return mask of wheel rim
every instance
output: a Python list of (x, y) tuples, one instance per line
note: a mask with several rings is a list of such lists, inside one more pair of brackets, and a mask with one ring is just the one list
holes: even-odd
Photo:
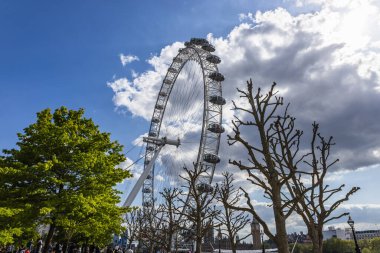
[[(220, 135), (224, 130), (222, 126), (222, 106), (226, 103), (222, 96), (222, 87), (221, 83), (225, 78), (219, 73), (217, 65), (221, 60), (211, 52), (214, 52), (213, 46), (203, 39), (193, 39), (189, 42), (185, 43), (186, 47), (181, 49), (170, 65), (164, 78), (158, 95), (151, 120), (149, 132), (149, 136), (154, 137), (162, 137), (162, 122), (165, 121), (165, 113), (167, 113), (167, 106), (172, 94), (173, 88), (177, 84), (177, 79), (187, 64), (194, 62), (199, 65), (203, 83), (203, 111), (201, 123), (201, 131), (197, 156), (194, 162), (196, 166), (206, 166), (206, 171), (199, 180), (202, 184), (211, 184), (215, 170), (216, 165), (220, 160), (218, 156), (220, 141)], [(143, 184), (142, 192), (143, 210), (146, 214), (154, 205), (154, 190), (155, 170), (153, 166), (152, 171)], [(157, 147), (154, 143), (148, 143), (146, 149), (144, 167), (150, 162), (156, 151)]]

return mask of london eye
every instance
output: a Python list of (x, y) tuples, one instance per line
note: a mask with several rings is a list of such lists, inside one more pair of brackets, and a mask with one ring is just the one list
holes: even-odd
[(219, 57), (214, 54), (215, 48), (206, 39), (198, 38), (193, 38), (181, 48), (168, 67), (155, 103), (148, 133), (144, 140), (147, 144), (145, 150), (144, 172), (140, 177), (131, 193), (123, 205), (130, 206), (138, 191), (141, 191), (143, 212), (148, 213), (160, 200), (159, 192), (165, 187), (181, 187), (180, 177), (183, 167), (204, 166), (204, 172), (198, 180), (198, 188), (205, 192), (210, 191), (216, 166), (220, 161), (219, 153), (220, 137), (224, 130), (222, 123), (222, 107), (226, 102), (222, 95), (222, 82), (225, 78), (218, 70), (218, 65), (221, 61)]

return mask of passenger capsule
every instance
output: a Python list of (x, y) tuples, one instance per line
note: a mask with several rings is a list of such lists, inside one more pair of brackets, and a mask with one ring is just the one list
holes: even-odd
[(205, 162), (211, 163), (215, 164), (220, 162), (220, 158), (217, 155), (213, 154), (204, 154), (204, 157), (203, 158)]
[(210, 55), (206, 57), (206, 60), (210, 62), (211, 63), (218, 64), (222, 61), (221, 60), (218, 56), (214, 55)]
[(173, 62), (180, 63), (184, 62), (183, 61), (181, 58), (177, 58), (177, 57), (173, 59)]
[(223, 133), (225, 130), (220, 124), (216, 123), (212, 123), (208, 125), (208, 130), (215, 133)]
[(161, 91), (160, 93), (159, 91), (159, 96), (166, 97), (167, 95), (167, 93), (163, 91)]
[(214, 72), (210, 74), (209, 77), (211, 79), (215, 81), (220, 82), (225, 80), (224, 76), (220, 73), (218, 72)]
[[(180, 53), (184, 54), (188, 54), (189, 53), (186, 49), (182, 48), (178, 50)], [(186, 43), (190, 43), (189, 42), (185, 42), (185, 47), (186, 45)]]
[(166, 79), (162, 82), (165, 84), (171, 85), (172, 83), (172, 81), (168, 79)]
[(209, 184), (205, 183), (201, 183), (197, 185), (197, 190), (202, 193), (211, 193), (213, 191), (213, 187)]
[(148, 187), (144, 187), (146, 188), (143, 188), (143, 193), (151, 193), (152, 191), (152, 189)]
[(145, 201), (143, 204), (143, 206), (148, 207), (152, 207), (153, 206), (151, 202), (149, 201)]
[(165, 107), (164, 106), (159, 104), (158, 103), (155, 107), (156, 109), (161, 110)]
[(152, 137), (156, 137), (157, 135), (157, 133), (153, 131), (151, 131), (150, 133), (149, 131), (149, 136)]
[(226, 104), (226, 100), (222, 97), (217, 95), (213, 95), (209, 97), (209, 101), (214, 104), (220, 105), (224, 105)]
[(208, 43), (206, 45), (205, 43), (202, 47), (202, 49), (207, 51), (210, 52), (214, 52), (215, 51), (215, 47), (212, 45)]
[(148, 175), (146, 179), (150, 180), (151, 178), (152, 180), (152, 176), (150, 175)]
[(192, 44), (201, 46), (205, 45), (210, 43), (205, 39), (203, 38), (193, 38), (190, 40), (190, 44)]
[(178, 71), (177, 69), (171, 67), (171, 68), (168, 69), (168, 72), (175, 73), (179, 72)]
[(148, 146), (147, 149), (149, 151), (154, 151), (156, 149), (152, 146)]

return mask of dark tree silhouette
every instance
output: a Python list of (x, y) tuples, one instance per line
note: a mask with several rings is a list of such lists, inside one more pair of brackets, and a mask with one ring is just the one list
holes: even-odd
[(142, 213), (141, 210), (137, 209), (134, 209), (132, 210), (126, 214), (125, 222), (127, 226), (127, 231), (128, 237), (127, 248), (130, 249), (133, 242), (139, 238), (141, 223), (141, 217)]
[[(333, 220), (349, 215), (348, 212), (333, 216), (333, 212), (344, 202), (349, 200), (349, 197), (360, 189), (359, 187), (353, 187), (343, 196), (345, 197), (334, 198), (337, 193), (341, 193), (345, 185), (343, 184), (333, 189), (330, 185), (325, 184), (325, 178), (328, 172), (340, 159), (336, 159), (330, 162), (331, 152), (331, 147), (335, 144), (332, 137), (330, 137), (326, 140), (319, 132), (319, 125), (314, 122), (312, 126), (313, 130), (311, 146), (311, 154), (309, 160), (304, 160), (304, 162), (312, 173), (308, 173), (308, 180), (303, 180), (301, 173), (298, 177), (294, 176), (292, 182), (288, 186), (289, 191), (292, 193), (292, 197), (299, 198), (300, 196), (301, 201), (299, 201), (296, 209), (297, 213), (301, 216), (307, 227), (309, 235), (313, 243), (313, 253), (322, 253), (323, 240), (323, 236), (322, 232), (324, 224)], [(305, 185), (310, 185), (314, 186), (307, 194), (303, 194), (306, 187)]]
[(163, 198), (163, 203), (159, 207), (157, 211), (156, 218), (160, 220), (160, 227), (155, 228), (160, 232), (154, 236), (156, 237), (151, 238), (152, 241), (156, 241), (159, 247), (163, 248), (167, 252), (171, 252), (173, 245), (175, 251), (177, 251), (178, 245), (178, 234), (180, 230), (183, 218), (183, 217), (180, 213), (180, 202), (179, 198), (182, 194), (182, 190), (175, 188), (164, 188), (160, 194)]
[(240, 190), (235, 188), (233, 184), (234, 179), (230, 173), (224, 171), (222, 184), (217, 188), (217, 200), (222, 203), (223, 209), (220, 214), (216, 218), (220, 225), (223, 231), (228, 237), (230, 242), (231, 248), (233, 253), (236, 253), (237, 248), (237, 244), (245, 240), (250, 234), (240, 237), (236, 239), (239, 232), (246, 227), (247, 224), (249, 224), (250, 220), (246, 212), (237, 210), (230, 207), (231, 206), (238, 206), (241, 199), (241, 194)]
[[(283, 106), (283, 98), (276, 96), (275, 82), (271, 87), (268, 93), (263, 95), (259, 87), (254, 94), (252, 80), (247, 81), (247, 89), (243, 90), (237, 89), (243, 102), (247, 102), (248, 106), (244, 107), (239, 105), (233, 101), (234, 109), (238, 114), (232, 122), (233, 126), (233, 134), (228, 136), (228, 141), (229, 145), (242, 145), (248, 153), (248, 158), (245, 162), (233, 160), (230, 163), (247, 172), (249, 181), (263, 190), (264, 196), (271, 201), (275, 222), (275, 233), (271, 232), (266, 222), (260, 217), (252, 203), (249, 194), (243, 189), (244, 195), (246, 198), (248, 207), (243, 207), (235, 206), (235, 209), (250, 212), (263, 228), (265, 234), (276, 243), (280, 253), (288, 253), (289, 251), (286, 228), (286, 219), (294, 212), (298, 198), (287, 198), (285, 191), (287, 183), (297, 172), (297, 164), (302, 161), (303, 155), (299, 160), (295, 160), (299, 150), (299, 140), (303, 133), (294, 128), (294, 119), (289, 116), (286, 108), (281, 116), (278, 116), (278, 109)], [(250, 143), (248, 140), (249, 136), (244, 135), (243, 131), (248, 129), (252, 133), (252, 126), (257, 131), (259, 143)], [(284, 160), (288, 160), (293, 166), (284, 166)], [(281, 139), (281, 136), (287, 136), (288, 143)], [(283, 152), (287, 152), (286, 156), (282, 156)]]
[[(318, 125), (313, 123), (313, 133), (310, 150), (301, 155), (300, 147), (303, 131), (296, 129), (295, 124), (295, 118), (290, 116), (288, 112), (289, 104), (284, 106), (282, 97), (277, 96), (275, 89), (275, 83), (271, 86), (268, 93), (263, 95), (259, 87), (254, 93), (252, 80), (248, 80), (247, 85), (247, 90), (238, 90), (242, 103), (238, 104), (233, 101), (234, 109), (238, 114), (232, 122), (233, 126), (233, 134), (228, 136), (228, 145), (242, 145), (248, 153), (248, 159), (244, 161), (229, 160), (231, 164), (248, 173), (249, 181), (263, 190), (264, 196), (270, 200), (275, 220), (275, 234), (270, 231), (265, 221), (260, 217), (252, 203), (249, 195), (243, 188), (244, 196), (246, 197), (247, 207), (235, 206), (229, 206), (238, 210), (250, 212), (263, 228), (266, 235), (275, 242), (280, 253), (288, 253), (289, 251), (286, 229), (286, 220), (296, 211), (303, 219), (307, 226), (314, 245), (314, 252), (321, 252), (322, 234), (323, 224), (348, 214), (345, 213), (337, 216), (331, 216), (332, 212), (342, 203), (348, 200), (349, 196), (356, 192), (360, 188), (354, 187), (341, 199), (333, 200), (333, 196), (342, 190), (344, 185), (337, 188), (332, 188), (324, 184), (324, 178), (329, 168), (338, 161), (329, 162), (330, 149), (333, 144), (331, 138), (326, 141), (318, 132)], [(249, 138), (253, 132), (257, 135), (258, 142)], [(317, 137), (320, 142), (320, 147), (315, 144)], [(304, 183), (306, 178), (310, 178), (310, 183)]]
[(182, 228), (186, 230), (190, 240), (194, 239), (196, 243), (195, 253), (201, 253), (202, 240), (209, 231), (214, 228), (214, 219), (219, 213), (219, 211), (215, 209), (214, 202), (216, 194), (216, 189), (212, 188), (211, 185), (201, 183), (201, 178), (206, 172), (206, 167), (194, 165), (194, 168), (191, 170), (185, 167), (184, 169), (186, 173), (185, 176), (180, 176), (185, 182), (184, 189), (185, 198), (179, 198), (184, 208), (185, 208), (182, 214), (187, 222), (186, 226)]

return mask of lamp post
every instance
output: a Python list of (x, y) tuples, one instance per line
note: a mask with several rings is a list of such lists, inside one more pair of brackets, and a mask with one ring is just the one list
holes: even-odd
[(361, 253), (361, 251), (358, 245), (355, 233), (354, 225), (354, 221), (352, 219), (350, 215), (349, 218), (347, 222), (351, 228), (352, 230), (353, 235), (355, 243), (355, 252), (357, 253)]
[(217, 237), (218, 239), (219, 253), (221, 253), (221, 244), (222, 236), (221, 229), (219, 226), (218, 233)]
[(260, 233), (261, 237), (262, 249), (262, 253), (265, 253), (265, 249), (263, 237), (264, 235), (264, 233), (261, 229)]

